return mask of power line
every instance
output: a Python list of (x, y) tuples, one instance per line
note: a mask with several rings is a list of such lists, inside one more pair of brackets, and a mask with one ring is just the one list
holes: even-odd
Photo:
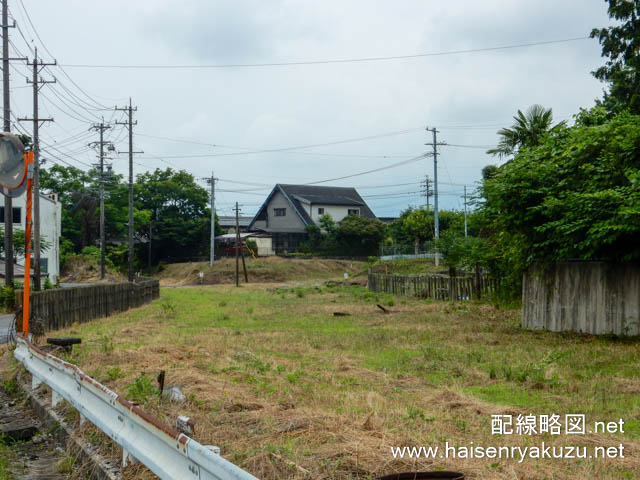
[(218, 64), (186, 65), (135, 65), (101, 64), (64, 64), (63, 66), (71, 68), (106, 68), (129, 69), (198, 69), (264, 67), (291, 66), (355, 63), (397, 60), (431, 57), (504, 50), (527, 47), (565, 43), (589, 39), (591, 37), (585, 36), (569, 38), (525, 43), (483, 48), (434, 52), (404, 55), (368, 57), (343, 59), (316, 60), (294, 61), (261, 63), (245, 64)]
[[(253, 149), (246, 149), (246, 152), (233, 152), (205, 154), (183, 155), (163, 156), (158, 158), (170, 159), (173, 158), (204, 158), (224, 156), (233, 156), (249, 154), (273, 153), (328, 146), (364, 141), (393, 136), (410, 133), (422, 130), (420, 127), (373, 135), (346, 139), (335, 141), (313, 144), (285, 147), (255, 150)], [(233, 147), (224, 145), (210, 144), (212, 146), (217, 147), (243, 149), (245, 147)]]

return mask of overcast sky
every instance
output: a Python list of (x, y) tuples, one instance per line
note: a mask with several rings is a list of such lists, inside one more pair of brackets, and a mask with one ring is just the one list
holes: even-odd
[[(424, 127), (438, 127), (438, 141), (475, 148), (441, 146), (438, 170), (441, 208), (462, 208), (462, 184), (473, 188), (482, 167), (497, 160), (485, 154), (486, 146), (495, 145), (499, 126), (508, 126), (515, 112), (536, 103), (553, 108), (556, 120), (567, 119), (601, 95), (603, 86), (589, 74), (602, 63), (599, 44), (594, 39), (510, 49), (383, 61), (284, 66), (215, 68), (92, 68), (73, 65), (199, 65), (252, 64), (396, 56), (488, 48), (587, 36), (593, 27), (609, 25), (605, 2), (600, 0), (372, 1), (299, 1), (125, 0), (22, 0), (41, 41), (35, 36), (19, 0), (9, 0), (10, 10), (31, 47), (36, 46), (45, 62), (55, 58), (88, 98), (56, 66), (42, 72), (45, 79), (55, 74), (60, 84), (43, 86), (41, 116), (52, 115), (56, 121), (41, 128), (46, 158), (58, 157), (86, 170), (96, 154), (85, 145), (98, 137), (86, 130), (103, 115), (106, 120), (122, 120), (122, 114), (102, 107), (124, 106), (130, 96), (137, 107), (134, 149), (146, 152), (136, 156), (135, 173), (170, 166), (187, 170), (199, 178), (215, 174), (219, 179), (217, 205), (220, 214), (231, 214), (232, 203), (239, 200), (246, 215), (255, 212), (274, 183), (306, 183), (344, 176), (397, 163), (430, 151), (431, 134)], [(433, 158), (426, 158), (382, 171), (324, 184), (356, 187), (378, 216), (394, 216), (409, 205), (423, 205), (425, 198), (416, 193), (425, 174), (433, 178)], [(15, 61), (12, 76), (13, 114), (31, 117), (31, 91), (23, 80), (28, 69)], [(313, 145), (409, 130), (396, 135), (326, 146), (275, 152), (247, 154), (242, 151)], [(128, 149), (124, 128), (115, 125), (109, 134), (121, 151)], [(20, 53), (32, 56), (18, 30), (10, 31), (11, 39)], [(114, 154), (113, 169), (121, 174), (127, 171), (127, 156)], [(151, 137), (172, 138), (223, 146), (198, 145)], [(255, 188), (251, 195), (225, 191)], [(252, 186), (233, 183), (229, 180), (259, 184)]]

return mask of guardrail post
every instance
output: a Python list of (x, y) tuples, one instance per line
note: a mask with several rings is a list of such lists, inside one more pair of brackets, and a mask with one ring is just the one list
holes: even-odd
[(52, 408), (55, 408), (63, 399), (63, 397), (54, 390), (52, 390), (51, 403)]
[(122, 451), (122, 467), (124, 468), (128, 465), (132, 465), (136, 463), (137, 463), (137, 461), (127, 450), (123, 448)]
[(42, 380), (34, 375), (32, 375), (32, 383), (31, 387), (33, 391), (34, 390), (38, 388), (38, 387), (42, 382)]

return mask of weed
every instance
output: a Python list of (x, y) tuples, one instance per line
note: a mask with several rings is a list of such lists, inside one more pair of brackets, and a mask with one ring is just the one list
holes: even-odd
[(491, 365), (489, 372), (489, 378), (492, 379), (496, 379), (497, 377), (497, 370), (495, 366), (493, 365)]
[(13, 379), (8, 379), (10, 380), (5, 380), (1, 382), (0, 383), (2, 389), (10, 395), (13, 395), (17, 390), (17, 385), (15, 380)]
[(119, 379), (124, 377), (124, 374), (119, 366), (115, 366), (105, 372), (106, 373), (110, 380), (114, 380)]
[(299, 288), (297, 289), (296, 290), (296, 296), (299, 298), (303, 298), (305, 297), (305, 293), (304, 289), (300, 288)]
[(301, 377), (304, 376), (304, 372), (297, 370), (296, 372), (287, 374), (286, 377), (289, 382), (293, 384), (298, 383)]
[(87, 438), (92, 445), (102, 445), (104, 442), (104, 436), (98, 432), (96, 431), (91, 431), (87, 434)]
[(127, 391), (126, 399), (128, 399), (142, 404), (147, 402), (150, 396), (157, 395), (158, 390), (152, 383), (151, 379), (142, 371), (140, 375), (136, 378), (134, 382), (126, 387)]
[(177, 303), (169, 298), (165, 298), (160, 302), (160, 306), (162, 314), (165, 318), (173, 318), (176, 316), (177, 308)]
[(100, 346), (100, 350), (103, 352), (108, 353), (114, 350), (114, 346), (113, 341), (114, 334), (110, 334), (106, 334), (99, 337), (98, 342)]
[(222, 307), (220, 308), (227, 306), (227, 302), (223, 300), (224, 301), (220, 301), (218, 305), (220, 306), (218, 307)]
[(57, 463), (56, 469), (58, 473), (63, 474), (69, 474), (73, 473), (73, 468), (76, 462), (76, 458), (71, 456), (66, 456)]
[(413, 406), (408, 408), (407, 413), (407, 418), (411, 420), (416, 420), (418, 419), (425, 420), (425, 414), (423, 410), (419, 408)]

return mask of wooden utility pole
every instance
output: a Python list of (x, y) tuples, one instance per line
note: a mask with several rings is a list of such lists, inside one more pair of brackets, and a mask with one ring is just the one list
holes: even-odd
[(235, 205), (236, 223), (236, 230), (235, 253), (235, 275), (236, 287), (240, 286), (239, 285), (239, 250), (238, 252), (240, 239), (239, 224), (239, 212), (238, 201)]
[[(27, 79), (27, 83), (33, 84), (33, 118), (18, 118), (18, 121), (33, 121), (33, 128), (32, 149), (34, 153), (33, 203), (33, 233), (34, 239), (33, 243), (34, 265), (34, 290), (37, 291), (41, 290), (41, 270), (40, 247), (40, 227), (41, 223), (40, 206), (39, 175), (40, 154), (39, 139), (39, 132), (40, 122), (48, 122), (53, 121), (53, 118), (39, 118), (39, 110), (38, 93), (41, 85), (56, 82), (55, 78), (52, 80), (44, 80), (38, 76), (40, 72), (45, 66), (52, 66), (58, 64), (54, 61), (53, 63), (45, 63), (38, 59), (37, 52), (37, 48), (34, 48), (34, 57), (33, 62), (27, 64), (33, 67), (32, 80)], [(24, 268), (29, 268), (26, 264)]]
[[(433, 136), (433, 140), (432, 145), (433, 149), (434, 171), (434, 226), (436, 244), (439, 238), (439, 218), (438, 195), (438, 187), (437, 164), (437, 158), (438, 154), (437, 149), (437, 134), (438, 132), (435, 127), (433, 128), (429, 128), (427, 127), (426, 131), (431, 131)], [(438, 266), (439, 264), (439, 253), (436, 245), (435, 260), (435, 265)]]
[[(4, 132), (11, 132), (10, 89), (9, 60), (21, 60), (26, 61), (26, 58), (9, 58), (9, 28), (15, 28), (15, 20), (12, 26), (8, 24), (8, 0), (2, 0), (2, 34), (3, 46), (2, 44), (3, 56), (2, 66), (3, 74), (3, 106), (4, 128)], [(14, 277), (14, 271), (13, 258), (14, 254), (13, 237), (13, 213), (12, 198), (5, 195), (4, 200), (5, 219), (4, 217), (5, 272), (5, 285), (9, 286), (13, 285)]]
[(111, 126), (102, 122), (101, 123), (92, 125), (91, 129), (98, 131), (100, 138), (98, 142), (92, 142), (89, 146), (99, 146), (99, 162), (98, 166), (100, 178), (100, 190), (99, 194), (100, 198), (100, 245), (101, 249), (100, 262), (100, 278), (105, 279), (105, 267), (106, 245), (105, 222), (105, 211), (104, 168), (104, 147), (105, 143), (104, 138), (104, 132), (112, 127)]
[(207, 181), (210, 185), (211, 219), (210, 250), (210, 266), (214, 266), (215, 254), (215, 183), (217, 180), (212, 172), (211, 178), (207, 179)]
[(128, 106), (124, 107), (116, 107), (115, 110), (127, 112), (128, 120), (125, 122), (116, 121), (116, 124), (127, 125), (129, 136), (129, 151), (120, 153), (128, 153), (129, 157), (129, 185), (128, 214), (128, 245), (129, 249), (128, 256), (128, 278), (129, 282), (134, 282), (134, 229), (133, 206), (133, 187), (134, 183), (133, 172), (133, 157), (134, 153), (145, 153), (141, 151), (134, 152), (133, 147), (133, 126), (137, 125), (137, 121), (133, 122), (133, 112), (137, 111), (137, 107), (132, 107), (131, 97)]
[(464, 189), (464, 227), (465, 237), (469, 236), (468, 235), (467, 220), (467, 188), (465, 184)]

